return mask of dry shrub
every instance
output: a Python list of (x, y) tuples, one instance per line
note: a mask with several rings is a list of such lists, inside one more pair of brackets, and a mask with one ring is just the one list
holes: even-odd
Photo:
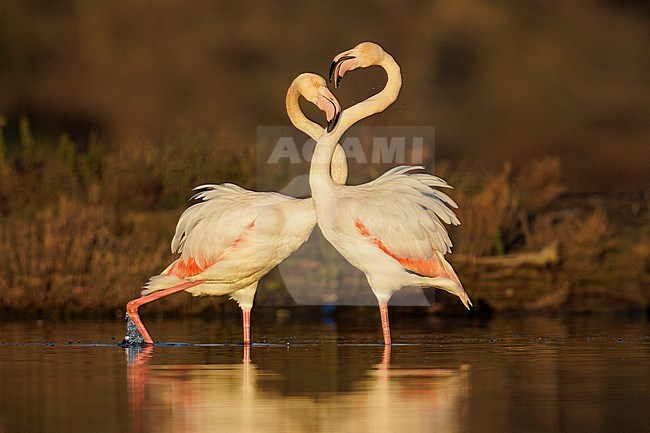
[(549, 228), (552, 224), (552, 219), (545, 213), (553, 208), (561, 194), (565, 191), (565, 187), (560, 183), (561, 168), (559, 158), (545, 157), (540, 159), (534, 160), (522, 168), (514, 181), (515, 193), (519, 201), (518, 221), (528, 249), (537, 249), (546, 247), (554, 240), (548, 236)]
[[(112, 311), (123, 307), (128, 299), (137, 297), (148, 276), (159, 272), (170, 257), (168, 242), (173, 225), (168, 223), (163, 229), (155, 222), (161, 219), (159, 214), (132, 224), (123, 221), (114, 213), (98, 203), (99, 190), (95, 187), (94, 197), (86, 204), (61, 195), (56, 206), (48, 208), (30, 218), (12, 218), (4, 220), (0, 226), (0, 239), (6, 251), (12, 251), (0, 264), (0, 307), (15, 310), (52, 311), (76, 313), (97, 311), (102, 312)], [(168, 233), (163, 240), (162, 232)]]
[[(509, 248), (522, 243), (517, 240), (523, 237), (526, 249), (536, 249), (546, 247), (550, 242), (548, 233), (552, 221), (544, 215), (552, 208), (565, 188), (560, 182), (560, 164), (557, 158), (546, 157), (531, 162), (520, 169), (517, 175), (513, 176), (511, 163), (505, 163), (500, 173), (494, 175), (478, 176), (467, 169), (463, 170), (456, 197), (460, 207), (459, 212), (463, 226), (455, 234), (459, 251), (470, 256), (478, 256), (507, 253)], [(543, 232), (535, 233), (538, 229)]]
[[(13, 142), (14, 152), (8, 154), (2, 140), (0, 148), (4, 170), (0, 171), (0, 241), (6, 254), (0, 262), (0, 308), (19, 311), (92, 314), (93, 310), (105, 313), (123, 308), (128, 300), (137, 297), (149, 276), (160, 272), (173, 258), (169, 246), (175, 223), (197, 184), (234, 181), (250, 187), (254, 182), (255, 146), (227, 132), (211, 136), (191, 136), (171, 138), (154, 142), (112, 144), (101, 141), (97, 134), (93, 134), (82, 144), (76, 143), (66, 134), (61, 134), (57, 140), (32, 138), (28, 122), (22, 121), (20, 142)], [(215, 301), (187, 301), (187, 297), (179, 296), (150, 309), (171, 309), (180, 306), (186, 311), (199, 311)], [(247, 185), (241, 179), (249, 179)]]
[(508, 181), (512, 166), (507, 162), (499, 174), (486, 182), (481, 191), (473, 195), (461, 190), (454, 195), (459, 205), (459, 217), (462, 222), (461, 228), (453, 233), (457, 245), (456, 250), (470, 256), (479, 256), (492, 254), (496, 252), (502, 252), (501, 231), (508, 228), (512, 221), (517, 207), (517, 200), (513, 197), (511, 188)]
[(522, 226), (525, 235), (527, 248), (528, 247), (533, 250), (537, 250), (543, 248), (552, 243), (561, 239), (561, 235), (558, 231), (557, 217), (552, 213), (546, 213), (536, 217), (532, 225), (527, 223)]
[(571, 218), (562, 224), (561, 251), (564, 268), (569, 271), (578, 271), (591, 269), (598, 264), (598, 259), (605, 250), (608, 227), (608, 219), (603, 207), (597, 207), (592, 213), (583, 218)]
[(173, 208), (186, 204), (192, 193), (192, 188), (200, 184), (230, 182), (237, 183), (245, 187), (255, 185), (252, 175), (255, 171), (256, 160), (254, 155), (255, 147), (254, 143), (245, 143), (241, 137), (227, 132), (222, 132), (213, 136), (201, 137), (188, 135), (165, 139), (132, 143), (123, 143), (105, 156), (104, 169), (102, 178), (103, 198), (106, 202), (113, 203), (120, 209), (150, 209)]
[(536, 218), (530, 230), (530, 235), (527, 239), (531, 247), (538, 249), (557, 241), (559, 245), (563, 268), (568, 272), (572, 273), (592, 270), (599, 262), (599, 258), (606, 249), (609, 228), (607, 215), (602, 207), (597, 207), (592, 211), (586, 214), (576, 211), (565, 215), (550, 213), (544, 214)]
[(633, 255), (632, 260), (626, 260), (627, 264), (632, 268), (630, 274), (636, 273), (642, 276), (640, 278), (645, 278), (650, 282), (650, 240), (648, 234), (644, 233), (635, 245), (631, 248)]
[(106, 162), (106, 167), (103, 179), (104, 200), (109, 203), (113, 203), (121, 209), (145, 208), (152, 206), (160, 197), (162, 186), (161, 174), (164, 169), (160, 160), (160, 152), (152, 142), (143, 142), (138, 144), (120, 146), (119, 148), (105, 156)]
[[(472, 170), (466, 167), (451, 173), (452, 182), (457, 188), (455, 197), (460, 207), (458, 213), (463, 225), (453, 234), (457, 245), (456, 250), (471, 257), (508, 253), (522, 248), (529, 251), (540, 250), (560, 238), (558, 230), (570, 232), (567, 236), (574, 237), (583, 232), (574, 228), (582, 224), (573, 216), (560, 224), (554, 213), (558, 199), (565, 189), (560, 181), (561, 173), (559, 158), (546, 157), (532, 161), (520, 169), (514, 176), (511, 163), (506, 163), (499, 174), (478, 175), (476, 170)], [(605, 216), (602, 212), (596, 214), (598, 218), (594, 220), (588, 219), (588, 226), (593, 228)], [(441, 171), (447, 171), (448, 167), (441, 163)], [(581, 246), (585, 243), (581, 240), (575, 239)]]
[[(36, 309), (46, 304), (58, 309), (67, 307), (66, 303), (74, 298), (74, 287), (88, 285), (87, 278), (94, 250), (99, 242), (106, 237), (105, 214), (98, 204), (85, 205), (61, 195), (55, 208), (48, 208), (30, 218), (12, 218), (5, 221), (0, 227), (0, 238), (6, 250), (11, 252), (9, 259), (3, 262), (1, 272), (8, 287), (21, 288), (30, 291), (29, 298), (33, 299)], [(4, 302), (6, 307), (15, 307)]]
[(535, 213), (545, 210), (554, 203), (557, 199), (566, 189), (560, 182), (560, 176), (561, 170), (559, 158), (547, 157), (543, 158), (534, 160), (528, 165), (522, 168), (516, 177), (514, 183), (515, 190), (520, 203), (520, 207), (528, 213)]

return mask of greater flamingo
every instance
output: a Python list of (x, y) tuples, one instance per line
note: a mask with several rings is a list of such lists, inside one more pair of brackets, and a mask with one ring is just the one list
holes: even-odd
[[(259, 280), (306, 241), (317, 222), (312, 199), (298, 199), (277, 193), (248, 191), (232, 183), (217, 185), (203, 185), (194, 189), (200, 191), (193, 197), (202, 201), (185, 210), (179, 219), (171, 245), (172, 253), (180, 253), (179, 257), (159, 275), (151, 277), (140, 297), (127, 303), (126, 311), (130, 319), (124, 344), (141, 343), (130, 341), (128, 328), (134, 325), (140, 333), (145, 344), (154, 344), (138, 314), (138, 308), (147, 303), (183, 290), (196, 295), (228, 295), (238, 303), (243, 313), (243, 333), (245, 346), (250, 344), (250, 313)], [(306, 73), (295, 78), (287, 92), (286, 107), (292, 123), (315, 140), (325, 131), (322, 127), (306, 118), (299, 106), (300, 95), (326, 113), (328, 123), (327, 130), (331, 131), (339, 117), (340, 109), (338, 102), (328, 89), (326, 81), (318, 75)], [(347, 176), (347, 163), (344, 151), (337, 145), (331, 173), (337, 183), (345, 183)]]
[(433, 187), (451, 188), (443, 179), (429, 174), (412, 172), (423, 167), (402, 166), (391, 169), (375, 180), (362, 185), (350, 186), (333, 182), (329, 169), (336, 143), (348, 128), (360, 119), (382, 111), (396, 100), (401, 87), (401, 76), (399, 64), (377, 44), (366, 42), (336, 56), (330, 70), (330, 82), (334, 78), (336, 86), (346, 71), (378, 65), (384, 68), (388, 77), (387, 84), (381, 92), (343, 111), (337, 124), (331, 133), (324, 134), (318, 141), (311, 161), (310, 184), (319, 226), (324, 236), (343, 256), (346, 260), (366, 274), (367, 279), (378, 300), (385, 346), (391, 344), (391, 339), (387, 305), (392, 293), (406, 286), (436, 287), (458, 296), (468, 309), (472, 304), (453, 268), (444, 258), (443, 254), (451, 251), (452, 243), (442, 222), (458, 225), (459, 221), (453, 211), (446, 206), (458, 207), (452, 199)]

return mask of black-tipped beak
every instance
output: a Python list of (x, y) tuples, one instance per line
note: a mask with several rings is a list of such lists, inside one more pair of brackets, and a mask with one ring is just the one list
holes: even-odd
[(332, 120), (330, 120), (327, 124), (327, 133), (329, 133), (333, 131), (337, 124), (341, 114), (338, 110)]
[[(337, 60), (333, 61), (330, 67), (329, 76), (329, 81), (330, 83), (334, 82), (335, 89), (339, 86), (342, 76), (339, 76), (338, 72), (341, 64), (347, 60), (355, 59), (355, 56), (347, 56), (343, 56)], [(335, 75), (336, 79), (334, 80)]]
[(326, 132), (329, 133), (333, 131), (337, 125), (342, 110), (337, 100), (325, 86), (318, 89), (318, 96), (315, 101), (316, 106), (326, 114), (327, 122)]

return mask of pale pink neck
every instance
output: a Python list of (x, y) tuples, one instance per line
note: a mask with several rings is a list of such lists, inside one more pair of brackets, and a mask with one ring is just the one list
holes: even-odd
[[(306, 117), (300, 107), (299, 102), (300, 93), (292, 85), (288, 90), (285, 102), (288, 115), (293, 125), (311, 138), (316, 141), (323, 135), (324, 128)], [(331, 171), (330, 175), (336, 184), (343, 185), (346, 183), (348, 174), (348, 167), (346, 155), (343, 149), (340, 145), (336, 144), (331, 161), (327, 163)]]
[[(398, 98), (402, 83), (400, 67), (390, 55), (386, 53), (379, 65), (386, 71), (388, 79), (384, 89), (380, 92), (363, 101), (358, 103), (342, 112), (337, 126), (331, 133), (323, 135), (317, 143), (312, 160), (310, 172), (310, 182), (321, 182), (332, 183), (329, 174), (329, 169), (334, 152), (335, 146), (347, 129), (360, 120), (382, 111), (392, 104)], [(313, 195), (315, 185), (311, 185)]]
[(322, 135), (324, 128), (307, 118), (302, 111), (299, 104), (300, 93), (292, 85), (287, 92), (285, 104), (286, 104), (287, 113), (291, 122), (296, 128), (305, 133), (312, 139), (317, 140)]

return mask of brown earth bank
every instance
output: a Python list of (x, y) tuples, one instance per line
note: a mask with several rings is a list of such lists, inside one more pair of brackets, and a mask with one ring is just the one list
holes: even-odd
[[(244, 146), (224, 151), (217, 143), (242, 141), (237, 135), (185, 136), (118, 147), (94, 133), (80, 143), (64, 132), (58, 136), (34, 134), (27, 118), (22, 118), (11, 134), (0, 129), (0, 241), (3, 246), (0, 267), (0, 310), (21, 315), (106, 316), (122, 310), (127, 301), (138, 296), (142, 285), (174, 259), (168, 249), (175, 225), (195, 184), (229, 182), (256, 189), (256, 155)], [(574, 193), (565, 188), (565, 177), (559, 158), (547, 156), (517, 164), (506, 162), (496, 171), (481, 166), (479, 161), (425, 161), (425, 165), (456, 188), (449, 193), (459, 205), (458, 213), (462, 226), (450, 228), (455, 251), (448, 256), (476, 305), (476, 311), (566, 311), (575, 312), (630, 311), (647, 309), (650, 298), (650, 188), (624, 193)], [(276, 269), (261, 281), (257, 304), (280, 306), (296, 304), (285, 286), (289, 283), (307, 287), (325, 301), (332, 290), (370, 291), (358, 270), (343, 271), (338, 254), (321, 241), (322, 248), (313, 248), (293, 261), (292, 281)], [(192, 314), (235, 307), (224, 298), (195, 298), (181, 294), (147, 305), (144, 314)], [(459, 301), (436, 293), (434, 306), (426, 309), (429, 313), (463, 312)], [(366, 164), (354, 173), (356, 182), (368, 181), (378, 175), (376, 166)], [(309, 243), (317, 243), (318, 229)]]
[[(512, 312), (577, 313), (642, 312), (650, 306), (650, 251), (647, 194), (609, 195), (562, 194), (558, 199), (550, 216), (527, 216), (530, 234), (521, 233), (508, 242), (492, 240), (500, 254), (468, 254), (471, 245), (459, 243), (450, 258), (476, 306), (471, 312), (466, 312), (456, 298), (440, 291), (428, 288), (425, 292), (432, 307), (394, 307), (394, 314), (420, 315), (443, 314), (478, 316)], [(74, 208), (63, 200), (52, 225), (41, 229), (27, 226), (2, 226), (3, 243), (12, 254), (3, 260), (0, 276), (0, 309), (4, 317), (122, 317), (126, 301), (138, 296), (141, 285), (173, 258), (166, 248), (176, 219), (176, 212), (157, 212), (130, 216), (118, 226), (129, 235), (126, 242), (101, 231), (107, 229), (95, 226), (88, 209)], [(236, 304), (223, 297), (194, 298), (187, 294), (179, 294), (148, 305), (143, 310), (143, 316), (170, 317), (192, 315), (230, 315), (239, 313)], [(287, 309), (297, 316), (323, 313), (318, 307), (298, 307), (285, 286), (281, 273), (276, 269), (263, 279), (256, 300), (262, 310), (282, 312)], [(340, 291), (353, 286), (352, 279), (361, 275), (345, 275), (316, 287), (324, 296), (334, 283)], [(302, 258), (300, 265), (306, 270), (304, 283), (314, 285), (313, 278), (320, 278), (310, 258)], [(540, 236), (539, 248), (527, 246), (525, 236)], [(359, 315), (368, 310), (363, 307), (339, 307), (338, 311), (356, 311)], [(16, 241), (26, 244), (16, 249)], [(83, 231), (89, 227), (91, 235)]]

